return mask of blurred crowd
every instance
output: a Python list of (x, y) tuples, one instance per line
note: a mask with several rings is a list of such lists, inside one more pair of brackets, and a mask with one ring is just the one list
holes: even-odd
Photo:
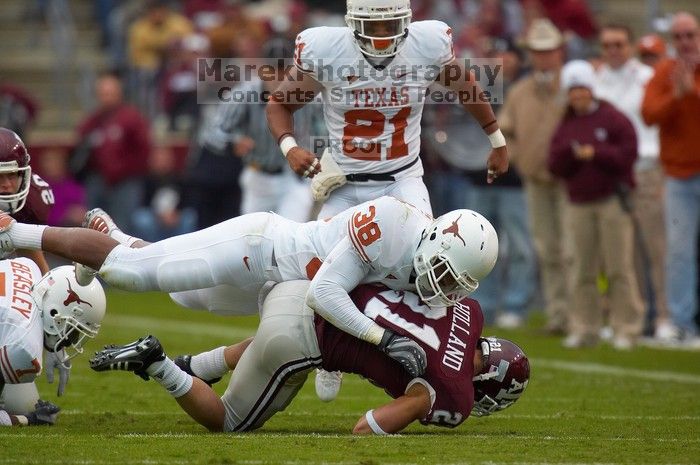
[[(599, 24), (587, 0), (413, 0), (414, 20), (437, 19), (452, 25), (457, 56), (502, 59), (505, 100), (495, 105), (513, 162), (509, 173), (487, 187), (485, 161), (491, 145), (478, 124), (459, 107), (443, 105), (427, 106), (423, 121), (423, 157), (435, 215), (465, 206), (480, 212), (496, 225), (501, 241), (501, 256), (493, 273), (475, 293), (491, 323), (506, 329), (523, 326), (531, 308), (545, 308), (547, 332), (564, 336), (564, 345), (573, 348), (592, 346), (607, 338), (620, 351), (632, 348), (644, 334), (660, 342), (697, 345), (698, 245), (700, 210), (700, 36), (696, 17), (689, 14), (675, 16), (667, 33), (636, 37), (626, 24)], [(57, 203), (51, 221), (64, 226), (79, 223), (86, 208), (101, 206), (128, 232), (151, 241), (205, 227), (244, 212), (273, 209), (302, 222), (312, 218), (312, 203), (307, 184), (292, 174), (265, 128), (263, 112), (255, 105), (197, 105), (197, 57), (253, 59), (291, 57), (293, 38), (305, 28), (322, 25), (344, 26), (345, 1), (139, 0), (95, 0), (96, 12), (112, 71), (99, 75), (95, 87), (96, 107), (76, 129), (76, 147), (44, 154), (37, 169), (54, 188)], [(4, 124), (21, 133), (36, 115), (37, 105), (18, 87), (6, 85), (0, 92)], [(307, 115), (301, 115), (297, 127), (309, 137), (324, 134), (319, 105)], [(190, 142), (184, 157), (167, 142), (181, 134)]]

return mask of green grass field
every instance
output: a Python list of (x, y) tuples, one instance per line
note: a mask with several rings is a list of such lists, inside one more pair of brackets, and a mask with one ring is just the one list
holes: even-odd
[[(538, 335), (535, 324), (523, 331), (498, 333), (519, 343), (530, 357), (532, 369), (530, 385), (516, 406), (489, 418), (471, 418), (455, 430), (416, 425), (395, 437), (354, 437), (349, 432), (363, 412), (388, 400), (386, 394), (357, 377), (346, 376), (339, 399), (326, 405), (315, 398), (312, 376), (290, 407), (270, 420), (259, 432), (237, 435), (211, 434), (189, 419), (160, 386), (127, 373), (94, 373), (87, 367), (87, 356), (76, 359), (67, 392), (60, 400), (43, 378), (38, 384), (43, 397), (59, 404), (63, 409), (56, 426), (49, 428), (3, 428), (0, 432), (0, 464), (251, 464), (471, 464), (700, 464), (700, 352), (641, 349), (628, 353), (617, 353), (608, 347), (572, 352), (561, 349), (557, 339)], [(109, 309), (100, 336), (86, 348), (91, 353), (105, 343), (125, 343), (150, 332), (158, 336), (170, 355), (195, 352), (236, 341), (255, 332), (255, 318), (226, 318), (180, 309), (160, 294), (136, 295), (111, 292), (108, 297)], [(226, 382), (217, 387), (223, 392)]]

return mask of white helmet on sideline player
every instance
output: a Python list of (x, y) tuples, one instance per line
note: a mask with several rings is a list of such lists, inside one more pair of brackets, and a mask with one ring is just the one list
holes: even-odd
[(347, 0), (347, 9), (346, 22), (353, 31), (359, 46), (366, 55), (378, 58), (386, 58), (397, 55), (407, 36), (412, 15), (410, 0)]
[(447, 306), (452, 305), (477, 290), (479, 281), (488, 275), (494, 267), (498, 254), (498, 238), (495, 230), (489, 221), (481, 215), (471, 210), (455, 210), (437, 218), (424, 232), (414, 258), (414, 269), (416, 273), (416, 288), (423, 302), (430, 306)]
[(32, 297), (41, 310), (44, 334), (44, 345), (47, 350), (57, 352), (63, 349), (72, 349), (70, 353), (66, 350), (63, 363), (83, 352), (82, 346), (86, 338), (94, 338), (97, 334), (106, 309), (106, 299), (104, 291), (98, 280), (94, 279), (85, 286), (80, 285), (76, 279), (74, 266), (69, 265), (55, 268), (51, 270), (38, 282), (32, 287)]

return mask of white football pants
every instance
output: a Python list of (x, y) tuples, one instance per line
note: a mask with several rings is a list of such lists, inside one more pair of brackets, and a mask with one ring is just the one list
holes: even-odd
[(273, 245), (271, 230), (274, 226), (275, 215), (268, 213), (255, 213), (231, 219), (203, 230), (171, 238), (140, 248), (129, 248), (121, 245), (112, 250), (99, 271), (104, 280), (117, 288), (133, 291), (157, 291), (172, 292), (171, 296), (177, 303), (190, 308), (202, 308), (221, 315), (246, 315), (258, 313), (258, 294), (267, 281), (282, 281), (276, 267), (272, 265)]
[(242, 356), (232, 375), (227, 389), (222, 397), (225, 413), (224, 431), (249, 431), (260, 427), (276, 413), (285, 409), (303, 386), (309, 372), (322, 363), (315, 331), (314, 312), (304, 303), (310, 281), (289, 281), (276, 285), (268, 295), (262, 307), (261, 320), (255, 337)]

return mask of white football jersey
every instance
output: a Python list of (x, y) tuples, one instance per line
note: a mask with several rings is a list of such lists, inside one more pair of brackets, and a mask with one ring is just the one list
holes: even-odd
[(371, 266), (372, 271), (363, 279), (363, 283), (382, 283), (395, 290), (414, 290), (415, 286), (410, 279), (413, 268), (413, 258), (423, 232), (434, 219), (411, 205), (391, 197), (381, 197), (344, 211), (331, 218), (300, 224), (278, 217), (273, 235), (275, 260), (283, 280), (312, 279), (324, 260), (341, 240), (347, 236), (363, 261)]
[(350, 27), (320, 27), (308, 29), (299, 34), (296, 41), (295, 65), (303, 72), (310, 75), (323, 85), (322, 94), (325, 118), (331, 143), (330, 152), (343, 173), (387, 173), (415, 162), (413, 166), (395, 175), (396, 179), (424, 174), (419, 158), (421, 123), (426, 91), (435, 81), (444, 67), (454, 59), (451, 29), (445, 23), (438, 21), (412, 22), (406, 40), (399, 53), (383, 68), (376, 68), (363, 56)]
[(30, 293), (31, 287), (41, 279), (42, 275), (37, 265), (26, 257), (0, 261), (0, 371), (5, 382), (9, 384), (32, 382), (40, 372), (43, 349), (43, 327), (40, 312)]

